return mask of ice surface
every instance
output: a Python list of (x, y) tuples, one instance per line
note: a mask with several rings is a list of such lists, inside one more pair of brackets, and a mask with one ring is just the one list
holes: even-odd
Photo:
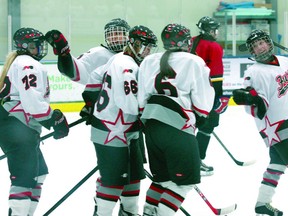
[[(258, 134), (252, 118), (244, 112), (243, 108), (238, 106), (230, 106), (225, 113), (221, 115), (220, 126), (216, 128), (215, 132), (237, 160), (243, 161), (258, 160), (254, 165), (244, 167), (236, 165), (213, 136), (209, 146), (205, 163), (214, 166), (215, 174), (209, 177), (203, 177), (201, 182), (198, 186), (211, 204), (216, 208), (223, 208), (231, 205), (235, 203), (238, 205), (237, 210), (228, 215), (235, 216), (251, 216), (255, 215), (254, 208), (259, 186), (262, 179), (262, 174), (265, 170), (269, 160), (267, 148)], [(50, 174), (47, 177), (43, 187), (42, 197), (37, 210), (34, 216), (41, 216), (45, 213), (87, 174), (96, 166), (96, 159), (94, 147), (90, 140), (90, 127), (83, 123), (72, 128), (68, 137), (57, 141), (52, 138), (47, 139), (41, 147), (45, 158), (48, 165)], [(52, 216), (92, 216), (94, 205), (93, 197), (95, 194), (95, 181), (99, 173), (97, 172), (50, 214)], [(188, 195), (183, 204), (183, 208), (193, 216), (210, 216), (215, 215), (194, 189)], [(6, 159), (0, 160), (0, 216), (8, 215), (7, 199), (10, 185)], [(285, 216), (288, 212), (287, 198), (288, 184), (288, 177), (284, 174), (280, 181), (273, 201), (273, 205), (283, 211)], [(141, 214), (145, 198), (145, 193), (151, 181), (147, 178), (142, 181), (140, 207)], [(66, 113), (69, 124), (79, 118), (78, 113)], [(184, 215), (179, 209), (177, 216)], [(118, 209), (118, 204), (115, 210), (115, 216)], [(149, 170), (148, 164), (144, 166)], [(48, 131), (43, 131), (44, 136)]]

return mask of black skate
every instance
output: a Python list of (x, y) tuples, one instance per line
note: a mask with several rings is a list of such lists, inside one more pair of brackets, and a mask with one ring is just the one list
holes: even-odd
[(214, 174), (214, 168), (212, 166), (208, 166), (204, 163), (202, 162), (204, 161), (201, 161), (200, 168), (200, 172), (201, 176), (210, 176)]
[(255, 212), (257, 213), (256, 216), (283, 216), (283, 212), (273, 207), (268, 203), (266, 203), (263, 205), (255, 207)]

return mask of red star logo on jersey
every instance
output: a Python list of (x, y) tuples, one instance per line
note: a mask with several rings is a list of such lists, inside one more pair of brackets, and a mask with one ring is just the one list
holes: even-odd
[(125, 122), (123, 116), (123, 112), (121, 111), (119, 111), (118, 115), (115, 121), (116, 122), (111, 122), (103, 120), (102, 123), (106, 126), (109, 131), (108, 135), (104, 143), (106, 144), (114, 139), (118, 139), (122, 141), (125, 144), (127, 144), (127, 139), (126, 135), (127, 131), (131, 128), (134, 122)]
[(13, 107), (10, 111), (11, 113), (14, 112), (23, 112), (23, 114), (25, 118), (25, 119), (27, 125), (29, 121), (29, 118), (30, 114), (25, 112), (23, 108), (19, 108), (19, 107), (21, 103), (20, 100), (17, 105)]
[(271, 147), (273, 139), (274, 141), (279, 142), (281, 141), (279, 136), (278, 136), (277, 132), (276, 132), (279, 127), (283, 121), (276, 122), (272, 124), (270, 122), (268, 118), (266, 116), (265, 119), (265, 128), (262, 130), (260, 131), (263, 133), (267, 136), (268, 142), (268, 143)]
[(193, 111), (191, 110), (187, 110), (182, 108), (184, 115), (185, 113), (186, 119), (187, 117), (186, 123), (182, 128), (181, 130), (184, 130), (190, 128), (188, 127), (193, 127), (191, 128), (195, 129), (194, 125), (194, 121), (193, 123), (191, 118), (189, 118), (193, 115)]

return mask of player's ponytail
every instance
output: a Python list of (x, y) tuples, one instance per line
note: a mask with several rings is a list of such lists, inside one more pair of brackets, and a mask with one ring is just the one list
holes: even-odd
[(170, 55), (173, 52), (169, 50), (168, 50), (166, 51), (165, 51), (160, 60), (160, 74), (162, 78), (167, 77), (172, 77), (175, 73), (172, 67), (170, 66), (168, 62)]
[(4, 86), (4, 81), (10, 67), (13, 62), (18, 55), (16, 51), (12, 51), (14, 52), (11, 52), (7, 55), (5, 63), (3, 67), (2, 72), (0, 78), (0, 93), (1, 91)]

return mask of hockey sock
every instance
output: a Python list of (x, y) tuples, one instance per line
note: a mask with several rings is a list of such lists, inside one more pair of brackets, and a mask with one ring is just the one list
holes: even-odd
[(146, 201), (144, 207), (144, 213), (147, 213), (147, 215), (152, 215), (152, 213), (156, 213), (162, 194), (163, 193), (165, 189), (159, 184), (152, 182), (149, 188), (146, 193)]
[(31, 202), (29, 212), (29, 216), (33, 216), (36, 209), (38, 205), (41, 195), (42, 190), (42, 186), (46, 177), (46, 175), (41, 175), (43, 176), (38, 176), (37, 179), (37, 184), (33, 189), (32, 187), (32, 191)]
[(28, 215), (31, 201), (31, 194), (32, 196), (31, 189), (29, 188), (17, 186), (14, 186), (12, 185), (10, 189), (9, 200), (9, 205), (11, 216)]
[(206, 152), (210, 141), (211, 135), (211, 134), (206, 133), (202, 131), (198, 131), (197, 135), (196, 136), (197, 142), (198, 140), (199, 151), (200, 157), (202, 160), (205, 159), (206, 155)]
[(138, 204), (139, 197), (140, 191), (140, 180), (136, 180), (138, 181), (131, 182), (129, 185), (125, 185), (120, 198), (123, 209), (124, 210), (130, 213), (134, 214), (138, 214), (139, 207)]
[(271, 203), (272, 201), (272, 197), (274, 196), (275, 192), (275, 188), (277, 187), (279, 179), (286, 169), (286, 167), (285, 165), (273, 164), (269, 164), (269, 165), (266, 171), (265, 171), (263, 175), (263, 179), (260, 186), (258, 195), (257, 202), (264, 203)]
[(122, 192), (124, 188), (124, 186), (104, 186), (99, 182), (100, 180), (98, 179), (97, 183), (98, 183), (97, 187), (96, 196), (95, 200), (97, 205), (97, 216), (106, 216), (111, 215), (113, 214), (113, 210), (116, 204), (119, 199)]
[(171, 216), (175, 215), (175, 214), (182, 204), (187, 194), (190, 190), (192, 190), (193, 185), (178, 185), (171, 181), (167, 181), (169, 182), (161, 182), (162, 187), (166, 188), (165, 189), (165, 190), (162, 194), (160, 201), (158, 205), (157, 215), (160, 216)]

